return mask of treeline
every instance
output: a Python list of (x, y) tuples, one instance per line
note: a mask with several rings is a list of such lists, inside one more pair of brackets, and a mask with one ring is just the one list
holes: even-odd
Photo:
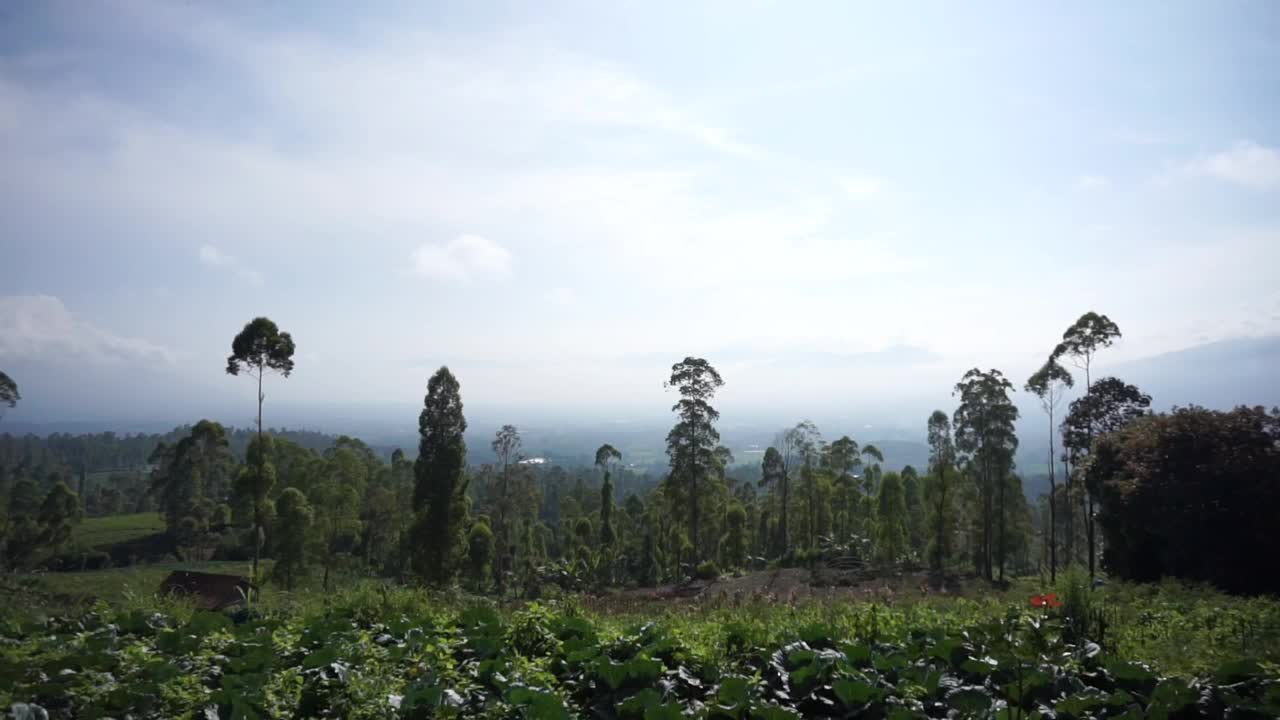
[[(668, 471), (654, 482), (628, 471), (622, 453), (605, 441), (589, 469), (524, 463), (520, 430), (504, 425), (489, 443), (494, 462), (469, 466), (461, 385), (444, 366), (430, 378), (419, 421), (419, 448), (414, 460), (398, 449), (385, 458), (357, 439), (342, 436), (317, 448), (269, 432), (246, 433), (243, 457), (234, 452), (234, 433), (207, 419), (154, 446), (138, 503), (154, 503), (184, 557), (253, 558), (274, 557), (273, 577), (287, 588), (312, 575), (328, 588), (336, 572), (380, 575), (436, 585), (460, 582), (476, 591), (535, 596), (551, 585), (566, 589), (673, 582), (735, 569), (836, 560), (872, 565), (928, 567), (937, 573), (969, 567), (990, 580), (1078, 563), (1138, 580), (1180, 574), (1247, 591), (1274, 586), (1274, 579), (1246, 579), (1245, 547), (1280, 549), (1268, 527), (1280, 506), (1277, 440), (1280, 435), (1280, 412), (1187, 410), (1152, 416), (1149, 396), (1115, 377), (1092, 380), (1095, 356), (1121, 336), (1118, 327), (1104, 315), (1085, 313), (1023, 387), (1040, 398), (1048, 419), (1050, 492), (1036, 508), (1027, 503), (1014, 459), (1018, 446), (1013, 383), (997, 370), (971, 369), (954, 386), (955, 410), (927, 417), (928, 466), (884, 472), (881, 451), (846, 434), (830, 440), (808, 420), (779, 432), (757, 468), (735, 467), (731, 452), (720, 443), (714, 397), (725, 381), (707, 360), (691, 356), (674, 365), (664, 385), (674, 394), (673, 425), (667, 437)], [(3, 527), (10, 546), (21, 538), (62, 542), (80, 513), (79, 496), (64, 482), (54, 482), (43, 499), (25, 483), (20, 499), (12, 493)], [(293, 340), (260, 317), (237, 336), (227, 371), (247, 372), (260, 384), (268, 371), (289, 374)], [(1061, 413), (1065, 392), (1076, 383), (1065, 362), (1084, 370), (1085, 391)]]

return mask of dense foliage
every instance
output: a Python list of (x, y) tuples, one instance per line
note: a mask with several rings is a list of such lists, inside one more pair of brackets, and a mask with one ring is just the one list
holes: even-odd
[(611, 620), (536, 604), (505, 614), (483, 605), (431, 604), (421, 594), (398, 592), (349, 596), (314, 612), (225, 615), (201, 611), (172, 614), (103, 608), (80, 617), (3, 626), (0, 641), (0, 703), (38, 706), (54, 718), (276, 717), (703, 718), (889, 717), (1223, 717), (1273, 717), (1280, 712), (1280, 682), (1253, 660), (1229, 662), (1202, 679), (1163, 678), (1145, 665), (1103, 653), (1097, 644), (1072, 636), (1068, 605), (1057, 600), (970, 616), (869, 604), (781, 611), (765, 607), (654, 622)]
[(1154, 580), (1167, 575), (1205, 581), (1235, 592), (1280, 592), (1280, 539), (1275, 524), (1280, 515), (1280, 410), (1241, 407), (1226, 413), (1194, 407), (1142, 418), (1097, 441), (1089, 468), (1090, 482), (1100, 488), (1104, 506), (1099, 519), (1108, 547), (1103, 564), (1118, 576), (1139, 580)]

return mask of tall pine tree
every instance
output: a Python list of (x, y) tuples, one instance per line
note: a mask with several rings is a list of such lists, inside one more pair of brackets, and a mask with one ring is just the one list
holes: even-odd
[(462, 496), (465, 491), (464, 473), (466, 460), (465, 432), (467, 425), (463, 412), (459, 383), (447, 367), (441, 367), (429, 380), (423, 409), (419, 418), (419, 454), (414, 466), (415, 482), (413, 504), (417, 519), (413, 528), (414, 566), (425, 582), (437, 585), (445, 584), (453, 578), (455, 552), (462, 539)]

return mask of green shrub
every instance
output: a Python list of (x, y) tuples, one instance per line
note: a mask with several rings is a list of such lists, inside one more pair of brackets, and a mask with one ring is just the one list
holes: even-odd
[(715, 561), (708, 560), (700, 563), (696, 566), (695, 575), (696, 579), (708, 580), (712, 580), (719, 577), (719, 571)]

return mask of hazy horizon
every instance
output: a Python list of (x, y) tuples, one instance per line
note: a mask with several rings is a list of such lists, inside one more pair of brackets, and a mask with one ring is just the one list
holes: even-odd
[[(1277, 118), (1280, 10), (1270, 4), (1088, 4), (1061, 11), (1009, 5), (901, 7), (718, 2), (615, 7), (592, 4), (387, 4), (363, 14), (306, 5), (17, 2), (6, 7), (0, 33), (0, 367), (18, 382), (23, 398), (0, 427), (62, 422), (166, 423), (213, 417), (249, 423), (254, 389), (223, 371), (232, 338), (250, 318), (266, 314), (297, 340), (294, 376), (267, 378), (266, 423), (336, 429), (330, 422), (413, 423), (430, 373), (445, 364), (461, 379), (463, 402), (485, 422), (663, 422), (675, 398), (661, 386), (673, 363), (689, 354), (708, 358), (727, 380), (716, 402), (727, 426), (800, 420), (921, 430), (928, 409), (952, 409), (951, 388), (968, 367), (1000, 368), (1019, 388), (1074, 319), (1090, 309), (1114, 318), (1125, 338), (1098, 357), (1098, 372), (1220, 340), (1265, 341), (1280, 334), (1280, 124)], [(1187, 390), (1154, 397), (1161, 403), (1239, 401), (1240, 392)], [(1258, 388), (1256, 403), (1276, 403), (1274, 385)]]

